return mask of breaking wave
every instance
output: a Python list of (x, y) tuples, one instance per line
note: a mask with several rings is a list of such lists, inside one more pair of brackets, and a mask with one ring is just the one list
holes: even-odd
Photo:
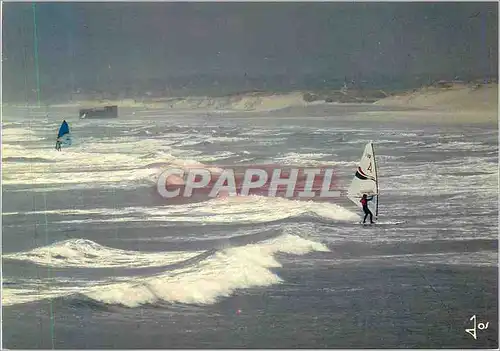
[(162, 266), (177, 263), (192, 258), (202, 252), (177, 252), (145, 253), (111, 248), (100, 245), (90, 240), (82, 239), (71, 239), (62, 242), (58, 242), (48, 246), (37, 248), (27, 252), (16, 253), (3, 255), (4, 259), (27, 261), (43, 266), (59, 267), (63, 268), (74, 267), (99, 268), (124, 267), (131, 268), (139, 267), (143, 268), (148, 267)]
[(237, 289), (243, 289), (253, 287), (263, 287), (284, 282), (281, 278), (270, 269), (282, 267), (273, 254), (280, 253), (303, 255), (313, 251), (329, 251), (325, 245), (302, 238), (298, 236), (286, 234), (280, 237), (258, 244), (235, 248), (226, 249), (216, 253), (210, 258), (194, 266), (148, 278), (137, 280), (132, 283), (119, 283), (108, 286), (104, 289), (85, 293), (85, 295), (95, 300), (109, 304), (118, 304), (130, 307), (136, 307), (146, 304), (154, 304), (161, 301), (194, 304), (214, 304), (222, 297), (228, 297)]
[[(61, 296), (83, 295), (100, 303), (121, 305), (132, 308), (147, 304), (163, 303), (214, 304), (221, 298), (230, 296), (236, 289), (244, 289), (252, 287), (263, 287), (281, 283), (283, 280), (270, 269), (282, 266), (274, 256), (278, 253), (301, 255), (316, 251), (329, 252), (328, 248), (323, 244), (303, 238), (297, 233), (292, 234), (285, 232), (280, 236), (257, 243), (214, 251), (204, 259), (184, 267), (165, 271), (157, 275), (121, 278), (117, 283), (115, 279), (110, 279), (106, 282), (79, 284), (75, 286), (56, 286), (52, 284), (42, 291), (33, 289), (31, 295), (28, 287), (18, 290), (13, 287), (4, 287), (2, 302), (5, 306)], [(106, 264), (120, 264), (128, 267), (135, 259), (143, 265), (158, 264), (165, 262), (179, 262), (200, 253), (194, 252), (177, 252), (149, 253), (119, 250), (105, 247), (87, 240), (71, 240), (17, 255), (17, 259), (33, 261), (38, 259), (40, 253), (63, 254), (66, 266), (82, 265), (86, 267), (93, 267), (84, 254), (90, 252), (98, 256), (97, 261)]]
[[(220, 223), (262, 223), (280, 220), (292, 217), (307, 216), (319, 217), (332, 221), (353, 222), (359, 220), (359, 215), (341, 206), (332, 203), (307, 201), (291, 200), (284, 198), (280, 198), (256, 196), (232, 197), (212, 199), (207, 201), (187, 204), (150, 207), (104, 208), (98, 208), (86, 210), (56, 210), (23, 212), (23, 214), (53, 214), (81, 216), (83, 219), (63, 220), (57, 223), (96, 223), (119, 222), (137, 222), (152, 221), (175, 222), (209, 223), (213, 224)], [(17, 211), (3, 214), (6, 215), (18, 215)], [(274, 211), (269, 211), (269, 208), (274, 208)], [(95, 218), (89, 219), (90, 214)]]

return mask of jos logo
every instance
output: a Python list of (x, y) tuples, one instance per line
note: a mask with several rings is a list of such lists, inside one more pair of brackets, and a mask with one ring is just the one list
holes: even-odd
[(489, 326), (489, 322), (483, 323), (484, 322), (477, 323), (476, 316), (477, 315), (473, 315), (470, 319), (471, 320), (473, 320), (473, 328), (465, 329), (465, 332), (469, 334), (476, 340), (477, 340), (477, 330), (484, 330), (488, 329)]

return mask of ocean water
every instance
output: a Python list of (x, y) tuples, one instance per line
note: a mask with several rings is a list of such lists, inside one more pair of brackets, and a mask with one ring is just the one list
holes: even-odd
[[(355, 115), (370, 108), (365, 105), (345, 107), (331, 105), (263, 112), (210, 112), (187, 110), (123, 109), (117, 120), (80, 120), (72, 108), (4, 108), (2, 138), (3, 348), (461, 348), (498, 348), (498, 129), (487, 126), (420, 125), (416, 123), (361, 121)], [(258, 197), (172, 203), (158, 197), (154, 181), (165, 165), (278, 163), (308, 166), (331, 163), (345, 189), (349, 183), (366, 142), (374, 141), (380, 176), (380, 224), (370, 227), (359, 226), (361, 211), (348, 201), (320, 202)], [(62, 119), (67, 119), (73, 134), (73, 145), (60, 152), (54, 150), (55, 136)], [(466, 331), (474, 314), (479, 322), (490, 322), (487, 330), (479, 330), (475, 341)]]

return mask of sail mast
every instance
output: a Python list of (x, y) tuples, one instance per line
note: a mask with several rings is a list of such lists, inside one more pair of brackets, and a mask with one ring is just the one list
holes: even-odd
[(373, 145), (373, 143), (371, 143), (373, 154), (374, 165), (375, 171), (376, 192), (377, 196), (376, 206), (375, 217), (377, 220), (378, 216), (379, 198), (379, 192), (378, 175), (378, 171), (377, 167), (375, 151)]

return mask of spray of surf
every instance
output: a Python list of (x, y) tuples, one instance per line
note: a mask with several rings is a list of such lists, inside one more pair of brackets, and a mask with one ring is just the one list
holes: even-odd
[[(325, 252), (330, 251), (324, 244), (303, 238), (307, 233), (298, 233), (290, 234), (285, 232), (280, 236), (253, 244), (210, 251), (204, 259), (150, 276), (113, 277), (103, 282), (85, 282), (63, 287), (50, 284), (44, 289), (36, 291), (35, 286), (31, 294), (25, 288), (21, 291), (15, 288), (5, 287), (1, 302), (5, 305), (10, 305), (43, 299), (65, 296), (76, 298), (75, 294), (81, 294), (90, 299), (107, 304), (115, 304), (131, 307), (136, 307), (146, 304), (164, 303), (209, 304), (216, 303), (221, 298), (229, 296), (237, 290), (253, 287), (266, 287), (284, 281), (270, 269), (282, 267), (274, 255), (281, 253), (295, 255), (303, 255), (313, 252)], [(90, 268), (98, 265), (109, 267), (144, 267), (188, 260), (200, 252), (178, 252), (150, 253), (120, 250), (102, 246), (87, 240), (73, 240), (59, 243), (25, 253), (12, 254), (5, 258), (49, 264), (53, 266)], [(90, 252), (96, 256), (93, 262), (84, 256)], [(43, 259), (49, 254), (60, 259)]]

